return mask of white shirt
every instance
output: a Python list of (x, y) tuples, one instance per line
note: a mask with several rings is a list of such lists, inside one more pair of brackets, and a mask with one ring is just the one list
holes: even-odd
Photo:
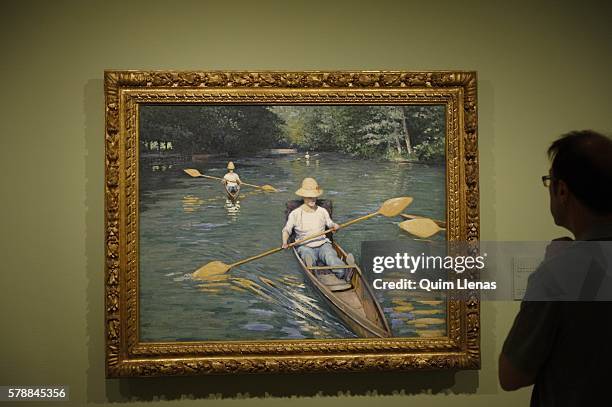
[(225, 174), (223, 178), (227, 183), (229, 185), (238, 185), (238, 182), (240, 182), (240, 178), (239, 178), (238, 174), (237, 174), (233, 172), (229, 172)]
[[(294, 230), (296, 234), (295, 240), (297, 241), (307, 237), (321, 232), (334, 226), (335, 224), (331, 219), (326, 209), (318, 206), (314, 212), (304, 210), (302, 205), (289, 214), (287, 222), (283, 230), (290, 235)], [(329, 241), (324, 234), (323, 236), (310, 240), (304, 244), (309, 247), (318, 247)]]

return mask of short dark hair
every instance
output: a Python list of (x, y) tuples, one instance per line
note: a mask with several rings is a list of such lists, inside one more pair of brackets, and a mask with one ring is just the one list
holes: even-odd
[(612, 214), (612, 139), (592, 130), (584, 130), (580, 131), (573, 131), (563, 135), (548, 148), (548, 155), (552, 162), (551, 171), (554, 180), (562, 180), (567, 184), (570, 191), (586, 206), (598, 215)]

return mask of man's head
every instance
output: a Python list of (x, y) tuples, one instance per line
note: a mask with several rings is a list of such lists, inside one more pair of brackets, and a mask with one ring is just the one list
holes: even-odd
[(547, 152), (552, 162), (550, 172), (550, 209), (556, 224), (565, 227), (569, 227), (573, 219), (582, 209), (594, 216), (607, 216), (612, 215), (612, 139), (590, 130), (569, 132), (553, 142)]

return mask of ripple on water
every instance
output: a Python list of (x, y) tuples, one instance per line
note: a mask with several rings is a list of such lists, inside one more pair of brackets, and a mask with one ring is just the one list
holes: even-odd
[(272, 330), (273, 326), (269, 324), (259, 323), (249, 323), (243, 326), (246, 330), (253, 331), (267, 331)]
[(191, 225), (193, 226), (191, 227), (199, 228), (205, 230), (210, 230), (219, 227), (227, 225), (229, 223), (195, 223)]
[(391, 319), (391, 327), (393, 328), (397, 328), (404, 325), (405, 323), (403, 320), (399, 319)]
[(182, 281), (193, 280), (193, 278), (192, 274), (188, 273), (186, 273), (179, 277), (173, 278), (173, 281), (178, 282)]
[(302, 339), (306, 337), (297, 329), (292, 327), (283, 327), (282, 329), (281, 327), (281, 332), (287, 334), (287, 339)]
[(414, 319), (414, 315), (411, 313), (400, 313), (394, 312), (392, 313), (393, 317), (397, 318), (408, 319), (406, 320)]
[(276, 314), (276, 312), (269, 310), (253, 308), (251, 309), (249, 309), (248, 312), (253, 313), (257, 315), (264, 316), (271, 316), (275, 314)]

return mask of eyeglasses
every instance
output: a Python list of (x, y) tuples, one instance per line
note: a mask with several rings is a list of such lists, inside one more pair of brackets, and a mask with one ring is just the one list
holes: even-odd
[(549, 187), (551, 183), (551, 182), (554, 178), (550, 175), (544, 175), (546, 176), (542, 176), (541, 179), (544, 186), (545, 187)]

